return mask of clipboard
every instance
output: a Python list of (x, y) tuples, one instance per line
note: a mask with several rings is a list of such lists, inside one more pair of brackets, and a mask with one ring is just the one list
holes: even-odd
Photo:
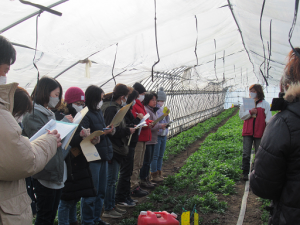
[(121, 108), (116, 114), (110, 124), (110, 128), (111, 127), (113, 126), (114, 128), (119, 126), (120, 124), (123, 120), (126, 114), (130, 108), (132, 104), (132, 101), (131, 103)]
[(103, 135), (104, 133), (103, 131), (99, 130), (97, 131), (96, 131), (91, 134), (83, 140), (81, 141), (80, 145), (83, 153), (85, 157), (88, 162), (98, 160), (102, 159), (101, 158), (96, 148), (91, 142), (91, 141), (94, 137)]
[[(81, 110), (81, 111), (76, 114), (73, 120), (73, 124), (80, 124), (80, 123), (89, 110), (88, 107), (86, 107)], [(76, 131), (76, 128), (73, 132), (68, 135), (62, 143), (62, 147), (64, 150), (64, 147), (69, 145)]]
[(154, 125), (160, 121), (164, 119), (164, 116), (165, 118), (168, 114), (169, 116), (170, 110), (166, 107), (164, 107), (163, 112), (164, 114), (154, 121), (153, 120), (153, 125)]

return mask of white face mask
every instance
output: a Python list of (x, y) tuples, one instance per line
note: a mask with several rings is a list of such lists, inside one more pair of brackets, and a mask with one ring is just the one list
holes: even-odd
[(59, 98), (60, 97), (51, 97), (50, 95), (50, 99), (48, 105), (49, 108), (55, 108), (59, 101), (60, 101)]
[(139, 95), (139, 97), (137, 99), (141, 102), (144, 100), (145, 96), (143, 95)]
[(23, 115), (19, 116), (21, 117), (15, 117), (15, 120), (18, 122), (16, 123), (21, 123), (23, 119)]
[(6, 84), (7, 82), (7, 77), (5, 76), (0, 76), (0, 85)]
[(164, 102), (157, 102), (157, 105), (160, 109), (164, 104)]
[(257, 97), (257, 93), (250, 92), (250, 97), (254, 99)]
[(127, 101), (127, 98), (125, 96), (125, 101), (121, 100), (121, 106), (125, 106)]
[(80, 112), (83, 108), (83, 106), (79, 106), (73, 103), (72, 106), (77, 112)]
[(101, 109), (101, 108), (103, 104), (103, 100), (102, 100), (98, 103), (97, 108), (97, 110)]

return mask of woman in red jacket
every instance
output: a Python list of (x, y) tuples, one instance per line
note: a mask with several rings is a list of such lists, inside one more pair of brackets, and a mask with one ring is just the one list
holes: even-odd
[[(134, 163), (133, 170), (131, 178), (131, 196), (136, 197), (142, 197), (148, 194), (148, 192), (141, 189), (139, 183), (139, 178), (140, 170), (142, 167), (144, 159), (144, 156), (146, 148), (146, 142), (150, 141), (151, 139), (151, 123), (152, 121), (147, 119), (146, 122), (148, 126), (144, 127), (139, 131), (140, 133), (138, 141), (136, 147), (135, 146)], [(133, 88), (139, 93), (139, 97), (136, 100), (136, 104), (134, 105), (132, 109), (132, 113), (135, 117), (140, 113), (141, 113), (145, 116), (147, 113), (144, 106), (142, 102), (143, 102), (145, 96), (146, 90), (143, 85), (139, 83), (134, 83)]]
[(270, 111), (270, 107), (269, 103), (264, 100), (264, 93), (261, 84), (254, 84), (249, 87), (249, 96), (254, 99), (257, 107), (250, 110), (245, 110), (244, 105), (241, 105), (239, 113), (240, 118), (245, 121), (244, 122), (242, 135), (243, 137), (243, 161), (242, 165), (243, 173), (243, 179), (247, 182), (250, 168), (250, 158), (253, 141), (255, 146), (255, 154), (260, 144), (261, 138), (265, 129), (266, 124), (270, 119), (272, 115)]

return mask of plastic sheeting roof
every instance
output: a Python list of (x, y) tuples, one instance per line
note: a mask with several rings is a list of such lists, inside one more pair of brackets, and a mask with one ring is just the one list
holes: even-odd
[[(287, 54), (291, 49), (288, 40), (288, 34), (294, 18), (295, 1), (289, 0), (282, 1), (278, 0), (269, 1), (257, 0), (212, 0), (208, 1), (200, 0), (161, 0), (156, 2), (157, 39), (160, 62), (154, 67), (154, 71), (161, 72), (183, 67), (187, 68), (185, 73), (181, 73), (185, 85), (192, 89), (202, 88), (206, 86), (208, 82), (219, 82), (223, 80), (225, 85), (234, 89), (246, 87), (253, 83), (267, 84), (260, 71), (261, 69), (269, 84), (277, 86), (283, 71)], [(155, 1), (135, 0), (71, 0), (67, 1), (51, 0), (36, 0), (31, 1), (45, 6), (56, 5), (53, 9), (62, 13), (61, 17), (45, 12), (41, 14), (38, 20), (38, 37), (36, 59), (36, 63), (41, 76), (45, 75), (57, 78), (65, 90), (71, 86), (77, 86), (84, 89), (92, 83), (96, 85), (103, 85), (104, 91), (111, 91), (114, 86), (112, 78), (112, 69), (118, 83), (132, 84), (150, 76), (152, 66), (157, 60), (154, 19), (155, 15)], [(14, 43), (17, 51), (17, 60), (8, 75), (8, 82), (17, 81), (30, 92), (36, 84), (37, 72), (32, 63), (35, 51), (36, 39), (36, 24), (37, 16), (29, 16), (39, 11), (37, 8), (23, 4), (16, 0), (0, 0), (0, 33)], [(91, 78), (85, 78), (85, 71), (86, 65), (78, 62), (87, 58), (93, 62), (90, 70)], [(300, 36), (300, 26), (296, 24), (291, 41), (297, 47)], [(25, 17), (30, 17), (26, 20), (22, 21)]]

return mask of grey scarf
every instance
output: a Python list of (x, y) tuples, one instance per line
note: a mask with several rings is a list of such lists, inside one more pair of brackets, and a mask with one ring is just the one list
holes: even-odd
[(49, 121), (52, 119), (56, 120), (55, 119), (55, 114), (53, 112), (46, 108), (41, 105), (35, 103), (34, 106), (34, 110), (37, 110), (41, 112), (47, 116)]

